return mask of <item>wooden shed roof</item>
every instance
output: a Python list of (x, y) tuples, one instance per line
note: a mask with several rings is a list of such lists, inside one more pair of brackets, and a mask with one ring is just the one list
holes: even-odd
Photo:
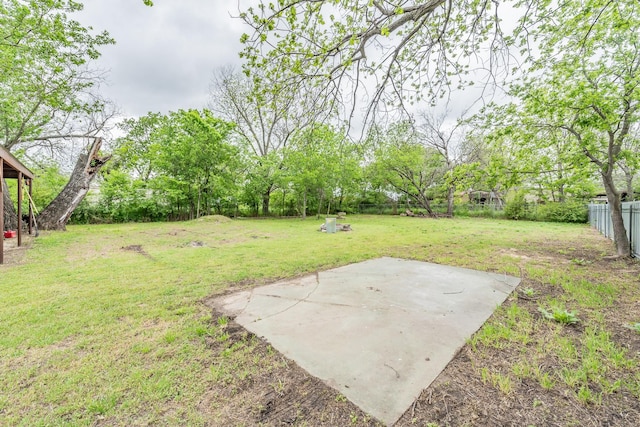
[(3, 159), (3, 174), (2, 174), (4, 178), (18, 178), (20, 172), (22, 173), (24, 178), (33, 179), (34, 177), (33, 173), (10, 153), (4, 148), (0, 146), (0, 158)]

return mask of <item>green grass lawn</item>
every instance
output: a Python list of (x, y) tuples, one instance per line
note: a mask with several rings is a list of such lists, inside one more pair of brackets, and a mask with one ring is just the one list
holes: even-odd
[[(582, 386), (581, 376), (592, 373), (612, 388), (625, 387), (640, 399), (640, 386), (636, 355), (625, 353), (608, 338), (606, 327), (614, 320), (605, 312), (620, 300), (640, 300), (636, 275), (597, 275), (599, 263), (590, 261), (583, 255), (608, 256), (613, 246), (588, 226), (475, 219), (429, 219), (398, 217), (357, 216), (348, 218), (354, 232), (329, 234), (317, 232), (321, 220), (238, 220), (217, 222), (207, 219), (182, 223), (69, 226), (67, 232), (47, 233), (39, 237), (21, 264), (0, 266), (0, 425), (132, 425), (137, 424), (202, 425), (210, 421), (199, 406), (203, 394), (221, 379), (211, 368), (212, 355), (205, 338), (216, 335), (217, 324), (201, 300), (213, 294), (382, 256), (402, 257), (528, 277), (559, 291), (535, 303), (547, 310), (576, 310), (584, 329), (578, 343), (564, 341), (560, 333), (548, 343), (537, 343), (536, 352), (553, 351), (566, 359), (566, 372), (547, 378), (551, 387), (560, 382), (580, 400), (598, 399)], [(513, 298), (469, 343), (480, 355), (485, 347), (518, 345), (530, 338), (535, 320)], [(517, 371), (499, 372), (490, 366), (478, 367), (478, 377), (508, 393), (509, 383), (526, 375), (544, 381), (545, 371), (536, 370), (536, 359), (528, 356), (518, 361)], [(619, 323), (640, 322), (620, 315)], [(625, 269), (624, 261), (606, 261)], [(560, 265), (548, 253), (567, 261)], [(552, 330), (564, 327), (548, 321)], [(535, 299), (534, 290), (525, 292)]]

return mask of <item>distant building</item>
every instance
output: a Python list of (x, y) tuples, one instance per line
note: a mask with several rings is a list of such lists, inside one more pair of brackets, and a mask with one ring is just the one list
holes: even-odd
[[(594, 197), (592, 198), (590, 202), (596, 204), (607, 204), (608, 202), (607, 196), (606, 193), (599, 193)], [(621, 201), (623, 202), (630, 201), (631, 199), (627, 191), (623, 191), (619, 194), (621, 194)], [(637, 195), (634, 191), (634, 200), (637, 200)]]
[(466, 192), (469, 199), (469, 203), (482, 205), (486, 205), (498, 207), (503, 207), (504, 205), (503, 197), (500, 193), (495, 191), (470, 190)]

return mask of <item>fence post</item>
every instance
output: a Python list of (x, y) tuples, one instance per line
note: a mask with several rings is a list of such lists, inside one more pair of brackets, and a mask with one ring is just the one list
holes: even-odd
[(608, 209), (607, 210), (607, 237), (610, 238), (611, 236), (612, 221), (611, 214), (611, 208), (609, 204), (607, 204)]
[(633, 204), (632, 202), (629, 206), (629, 243), (631, 256), (633, 256), (633, 227)]

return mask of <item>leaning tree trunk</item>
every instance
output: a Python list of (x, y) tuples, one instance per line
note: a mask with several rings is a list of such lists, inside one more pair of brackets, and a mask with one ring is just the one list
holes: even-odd
[(271, 190), (272, 192), (271, 186), (263, 193), (262, 198), (262, 213), (264, 217), (269, 216), (270, 212), (270, 204)]
[[(434, 211), (432, 210), (428, 197), (421, 191), (420, 190), (416, 198), (420, 206), (426, 210), (430, 217), (435, 217)], [(409, 195), (408, 193), (405, 194)]]
[(68, 183), (58, 196), (38, 215), (37, 220), (38, 228), (42, 230), (65, 230), (68, 221), (71, 215), (84, 198), (89, 190), (90, 184), (102, 166), (109, 160), (111, 156), (99, 157), (98, 152), (102, 143), (102, 138), (95, 138), (87, 153), (80, 154)]
[(455, 185), (451, 185), (448, 187), (447, 198), (447, 216), (452, 217), (454, 216), (454, 212), (455, 192)]
[(4, 230), (17, 230), (18, 223), (17, 214), (5, 179), (0, 184), (3, 188), (4, 211), (3, 216)]

